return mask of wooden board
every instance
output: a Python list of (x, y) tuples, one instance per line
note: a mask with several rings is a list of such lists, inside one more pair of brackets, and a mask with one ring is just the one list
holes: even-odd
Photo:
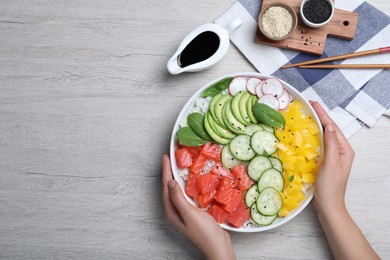
[[(355, 35), (358, 18), (358, 14), (356, 13), (339, 9), (335, 9), (334, 15), (331, 21), (325, 26), (318, 28), (310, 28), (304, 24), (300, 16), (300, 8), (301, 0), (292, 0), (285, 3), (292, 7), (297, 14), (298, 20), (298, 26), (292, 35), (287, 39), (280, 41), (272, 41), (266, 38), (258, 28), (254, 41), (257, 43), (265, 44), (281, 48), (289, 49), (318, 55), (322, 55), (325, 47), (327, 36), (331, 36), (348, 40), (352, 40)], [(274, 3), (283, 2), (279, 0), (263, 0), (262, 8)]]

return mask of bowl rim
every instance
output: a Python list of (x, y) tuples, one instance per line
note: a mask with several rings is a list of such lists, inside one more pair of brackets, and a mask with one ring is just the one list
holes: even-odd
[[(296, 13), (292, 7), (284, 3), (276, 2), (278, 3), (273, 3), (268, 5), (264, 8), (261, 11), (258, 18), (258, 27), (261, 33), (267, 38), (274, 41), (280, 41), (286, 39), (291, 36), (296, 29), (297, 27), (298, 22), (298, 18)], [(291, 28), (290, 32), (286, 35), (281, 37), (273, 37), (267, 34), (264, 30), (262, 24), (262, 19), (267, 10), (272, 7), (279, 7), (277, 6), (285, 8), (292, 16), (293, 20), (292, 30)]]
[[(184, 116), (188, 113), (188, 110), (200, 96), (205, 89), (215, 83), (227, 77), (235, 77), (239, 76), (250, 77), (256, 77), (268, 79), (269, 78), (276, 78), (282, 82), (294, 99), (296, 99), (305, 104), (305, 109), (306, 107), (315, 120), (320, 132), (320, 159), (321, 161), (324, 153), (323, 130), (319, 118), (306, 98), (296, 89), (293, 86), (279, 78), (272, 76), (263, 74), (256, 72), (239, 72), (225, 75), (209, 82), (195, 92), (188, 100), (182, 108), (176, 119), (172, 132), (170, 142), (170, 157), (171, 167), (174, 179), (178, 182), (181, 189), (186, 199), (193, 205), (197, 207), (199, 206), (185, 193), (185, 187), (183, 178), (178, 173), (175, 155), (175, 151), (177, 144), (176, 132), (178, 131), (180, 122)], [(301, 202), (299, 206), (295, 209), (286, 217), (282, 218), (278, 218), (271, 225), (248, 228), (246, 227), (236, 228), (226, 224), (220, 224), (220, 226), (226, 230), (245, 233), (252, 233), (266, 231), (280, 226), (291, 220), (306, 208), (313, 198), (314, 196), (314, 183), (308, 190), (305, 200)]]
[(329, 18), (325, 21), (321, 23), (314, 23), (309, 21), (305, 16), (303, 12), (303, 7), (306, 2), (311, 1), (309, 0), (304, 0), (301, 2), (300, 9), (300, 16), (304, 23), (308, 26), (314, 28), (318, 28), (323, 26), (330, 22), (334, 16), (335, 8), (334, 4), (332, 0), (324, 0), (329, 3), (331, 7), (331, 14)]

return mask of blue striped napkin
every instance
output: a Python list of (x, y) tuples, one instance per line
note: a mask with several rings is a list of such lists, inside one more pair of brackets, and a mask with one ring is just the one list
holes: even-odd
[[(257, 22), (262, 0), (238, 0), (220, 17), (214, 22), (225, 27), (236, 18), (240, 18), (244, 23), (230, 35), (232, 41), (260, 73), (276, 76), (291, 84), (308, 99), (319, 101), (329, 113), (346, 136), (350, 137), (365, 125), (371, 128), (379, 118), (390, 110), (390, 70), (368, 70), (344, 69), (322, 70), (318, 69), (314, 70), (293, 68), (288, 70), (279, 68), (286, 64), (299, 62), (318, 58), (318, 56), (278, 48), (261, 44), (254, 43), (257, 26)], [(341, 0), (335, 2), (336, 8), (355, 12), (359, 14), (359, 18), (355, 38), (351, 41), (328, 37), (323, 57), (338, 55), (383, 47), (390, 45), (390, 17), (363, 0)], [(334, 62), (335, 64), (362, 63), (390, 63), (390, 53), (385, 54), (367, 56), (347, 60)]]

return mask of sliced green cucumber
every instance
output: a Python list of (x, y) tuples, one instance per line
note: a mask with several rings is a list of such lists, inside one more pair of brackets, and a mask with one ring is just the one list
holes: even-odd
[(275, 189), (271, 187), (266, 187), (260, 194), (256, 202), (256, 206), (259, 213), (265, 216), (272, 216), (278, 213), (283, 205), (283, 201), (281, 196), (279, 192)]
[(275, 157), (269, 157), (270, 160), (273, 166), (273, 168), (274, 168), (280, 172), (281, 173), (283, 173), (283, 167), (282, 163), (280, 159)]
[(234, 138), (233, 138), (229, 144), (229, 146), (230, 150), (234, 157), (235, 157), (240, 160), (244, 161), (248, 161), (252, 159), (256, 154), (253, 150), (251, 146), (251, 140), (250, 136), (244, 135), (239, 135)]
[(251, 124), (245, 127), (246, 131), (246, 135), (251, 136), (255, 133), (255, 132), (260, 131), (265, 129), (261, 126), (257, 124)]
[(258, 181), (263, 173), (264, 172), (268, 169), (272, 168), (272, 164), (268, 157), (259, 155), (261, 156), (257, 156), (250, 161), (248, 165), (247, 172), (249, 177), (254, 181)]
[(276, 136), (266, 131), (257, 131), (252, 135), (251, 140), (251, 145), (253, 149), (257, 154), (264, 155), (270, 155), (276, 152), (277, 150), (276, 144), (279, 142)]
[(247, 191), (245, 197), (245, 202), (248, 207), (251, 207), (257, 199), (259, 195), (257, 184), (253, 184)]
[[(225, 145), (222, 149), (221, 154), (221, 161), (223, 165), (225, 168), (230, 169), (237, 165), (241, 164), (242, 162), (233, 156), (233, 155), (230, 150), (229, 145)], [(257, 187), (256, 188), (257, 190)]]
[(258, 124), (263, 127), (265, 131), (269, 132), (273, 134), (275, 134), (274, 128), (264, 124)]
[(263, 226), (267, 226), (273, 223), (277, 216), (277, 214), (275, 214), (271, 216), (265, 216), (258, 212), (257, 208), (256, 203), (253, 203), (250, 208), (251, 208), (250, 212), (251, 218), (256, 224)]
[(258, 189), (260, 193), (266, 188), (271, 187), (275, 189), (280, 192), (282, 192), (284, 188), (284, 180), (281, 173), (277, 170), (273, 168), (272, 168), (263, 172), (258, 182)]

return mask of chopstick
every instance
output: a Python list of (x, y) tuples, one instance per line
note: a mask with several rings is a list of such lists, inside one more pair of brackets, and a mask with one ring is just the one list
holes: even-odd
[(390, 52), (390, 45), (386, 47), (358, 52), (353, 53), (349, 54), (339, 55), (326, 58), (319, 59), (303, 62), (282, 66), (282, 68), (289, 68), (293, 67), (306, 65), (319, 63), (333, 61), (337, 60), (364, 56), (377, 54), (381, 54), (385, 53)]
[(308, 65), (298, 66), (299, 68), (306, 69), (390, 69), (390, 64), (323, 64), (320, 65)]

